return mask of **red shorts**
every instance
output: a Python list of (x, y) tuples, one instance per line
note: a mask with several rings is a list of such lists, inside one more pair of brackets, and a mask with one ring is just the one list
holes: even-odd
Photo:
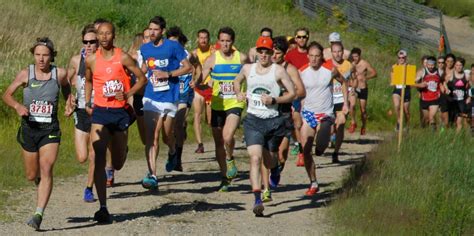
[(206, 103), (210, 104), (212, 96), (212, 88), (206, 85), (195, 86), (195, 92), (204, 97)]

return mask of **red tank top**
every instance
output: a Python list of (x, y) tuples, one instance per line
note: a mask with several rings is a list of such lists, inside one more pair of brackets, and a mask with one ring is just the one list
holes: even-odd
[(433, 101), (439, 98), (440, 96), (440, 84), (441, 80), (438, 72), (436, 71), (433, 73), (428, 72), (430, 71), (425, 70), (425, 74), (422, 81), (426, 83), (427, 83), (427, 87), (422, 90), (421, 93), (421, 97), (423, 101)]
[(120, 108), (125, 106), (127, 100), (118, 101), (115, 97), (116, 91), (121, 91), (128, 92), (130, 88), (131, 79), (125, 71), (121, 62), (122, 52), (121, 48), (114, 48), (114, 54), (112, 58), (108, 60), (105, 60), (102, 54), (102, 50), (100, 49), (96, 51), (96, 59), (95, 70), (93, 74), (94, 104), (99, 107)]

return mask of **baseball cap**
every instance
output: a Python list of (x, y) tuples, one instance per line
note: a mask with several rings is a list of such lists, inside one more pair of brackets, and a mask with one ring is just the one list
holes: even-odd
[(329, 41), (330, 43), (335, 42), (341, 42), (341, 38), (339, 33), (335, 32), (334, 32), (330, 34), (329, 37)]
[(399, 57), (406, 57), (407, 56), (407, 52), (406, 51), (402, 49), (403, 50), (399, 50), (397, 54)]
[(257, 41), (256, 44), (256, 48), (263, 48), (271, 50), (273, 50), (273, 42), (271, 38), (270, 37), (266, 37), (260, 36)]

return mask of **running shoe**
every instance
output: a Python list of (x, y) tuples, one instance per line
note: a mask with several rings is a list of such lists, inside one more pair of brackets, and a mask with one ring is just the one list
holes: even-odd
[(276, 188), (278, 185), (280, 181), (281, 177), (280, 172), (278, 166), (274, 168), (272, 168), (270, 173), (269, 184), (271, 188)]
[(42, 216), (38, 213), (36, 214), (35, 214), (27, 221), (27, 225), (35, 229), (35, 230), (39, 230), (40, 228), (41, 222), (42, 224)]
[(94, 216), (94, 220), (98, 222), (99, 223), (110, 223), (112, 222), (111, 217), (107, 209), (108, 208), (102, 207), (96, 212), (95, 212)]
[(204, 153), (204, 147), (202, 143), (200, 143), (195, 151), (195, 153)]
[(365, 135), (366, 133), (366, 129), (365, 128), (361, 128), (360, 133), (360, 135)]
[(290, 154), (293, 155), (293, 156), (298, 154), (299, 152), (299, 145), (296, 143), (291, 150)]
[(93, 202), (95, 201), (94, 196), (92, 189), (90, 189), (86, 187), (84, 191), (84, 195), (83, 198), (84, 202), (89, 202), (87, 203)]
[(177, 163), (177, 154), (176, 150), (174, 154), (172, 154), (168, 153), (168, 160), (167, 160), (165, 168), (167, 172), (171, 172), (176, 167)]
[(268, 202), (272, 201), (271, 191), (268, 189), (263, 191), (262, 202)]
[(228, 179), (232, 179), (236, 177), (238, 173), (238, 171), (235, 164), (235, 160), (226, 160), (227, 170), (226, 175)]
[(299, 153), (297, 159), (297, 161), (296, 166), (300, 167), (304, 167), (304, 157), (303, 153)]
[(229, 190), (230, 182), (231, 181), (226, 178), (223, 178), (219, 187), (218, 192), (228, 192)]
[(281, 163), (279, 163), (278, 166), (280, 174), (281, 174), (284, 169), (285, 165), (285, 162)]
[(354, 133), (357, 127), (357, 124), (355, 123), (351, 123), (351, 124), (348, 130), (349, 133)]
[(156, 177), (154, 177), (149, 174), (146, 174), (148, 175), (144, 177), (142, 181), (142, 187), (144, 187), (146, 189), (150, 189), (154, 190), (158, 189), (158, 185)]
[(254, 213), (256, 217), (262, 217), (263, 215), (264, 207), (261, 199), (256, 199), (254, 205), (253, 209), (253, 213)]
[(319, 190), (319, 188), (317, 187), (310, 186), (310, 187), (305, 193), (305, 195), (310, 197), (315, 195)]
[(106, 187), (112, 187), (114, 183), (114, 169), (106, 169), (106, 174), (107, 178), (106, 183)]
[(335, 163), (340, 163), (340, 162), (338, 158), (338, 153), (334, 152), (332, 155), (332, 163), (337, 164)]

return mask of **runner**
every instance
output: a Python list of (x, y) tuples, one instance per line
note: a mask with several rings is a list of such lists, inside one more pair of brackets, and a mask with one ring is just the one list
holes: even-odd
[(362, 124), (360, 132), (361, 135), (365, 135), (366, 131), (367, 111), (368, 88), (367, 81), (377, 76), (377, 71), (372, 67), (370, 63), (365, 60), (361, 58), (361, 48), (353, 48), (350, 53), (350, 58), (352, 62), (353, 67), (352, 76), (355, 77), (355, 85), (349, 95), (349, 99), (351, 120), (351, 125), (349, 129), (349, 133), (354, 133), (357, 127), (356, 114), (355, 108), (358, 99), (360, 108), (361, 116), (361, 120)]
[[(10, 107), (14, 109), (21, 118), (21, 124), (18, 131), (17, 140), (22, 147), (22, 154), (25, 167), (26, 176), (28, 180), (36, 182), (38, 187), (37, 194), (37, 207), (35, 213), (26, 223), (35, 230), (39, 230), (43, 218), (43, 214), (50, 197), (53, 185), (53, 168), (58, 155), (58, 152), (61, 135), (57, 114), (58, 110), (60, 87), (65, 99), (69, 97), (70, 91), (70, 87), (66, 77), (66, 70), (55, 66), (50, 63), (54, 61), (56, 54), (53, 43), (48, 37), (38, 38), (30, 50), (34, 57), (35, 63), (20, 71), (12, 82), (8, 87), (3, 95), (3, 101)], [(14, 94), (21, 86), (23, 89), (23, 103), (16, 101)]]
[[(128, 138), (127, 130), (129, 126), (133, 121), (133, 109), (126, 102), (127, 98), (132, 96), (146, 84), (146, 78), (137, 66), (135, 61), (125, 52), (114, 46), (115, 32), (115, 27), (109, 22), (100, 24), (98, 31), (99, 48), (95, 54), (89, 55), (86, 59), (86, 76), (85, 91), (86, 109), (88, 113), (92, 115), (91, 138), (95, 154), (95, 161), (94, 180), (100, 204), (100, 208), (94, 215), (94, 220), (100, 223), (111, 223), (111, 218), (107, 209), (106, 188), (106, 175), (105, 170), (107, 145), (111, 144), (111, 161), (115, 170), (120, 170), (123, 166), (127, 156), (128, 148), (127, 144)], [(134, 86), (130, 88), (130, 78), (125, 71), (125, 69), (136, 75), (137, 80)], [(93, 107), (91, 102), (92, 90), (94, 88), (94, 96)]]
[[(295, 31), (295, 38), (297, 45), (296, 49), (289, 50), (285, 56), (285, 61), (291, 64), (299, 69), (308, 63), (307, 50), (307, 43), (309, 39), (309, 30), (303, 27), (299, 28)], [(301, 99), (296, 99), (292, 105), (292, 115), (294, 127), (294, 132), (293, 136), (296, 140), (294, 148), (291, 152), (292, 155), (298, 155), (297, 161), (296, 165), (301, 167), (304, 166), (304, 160), (303, 151), (301, 143), (301, 139), (300, 130), (302, 126), (301, 109)]]
[[(295, 89), (296, 97), (300, 99), (304, 98), (306, 94), (303, 84), (298, 71), (295, 67), (284, 60), (284, 56), (289, 48), (289, 44), (284, 36), (280, 36), (273, 39), (274, 44), (273, 49), (274, 52), (272, 58), (273, 63), (279, 64), (285, 68), (291, 79), (293, 83)], [(288, 157), (288, 153), (290, 144), (290, 139), (292, 135), (294, 129), (293, 122), (291, 115), (291, 103), (281, 103), (279, 106), (279, 111), (282, 117), (285, 117), (285, 121), (286, 134), (281, 143), (279, 147), (279, 164), (280, 172), (283, 171), (286, 161)], [(273, 188), (277, 187), (277, 183), (270, 181), (270, 186)], [(263, 194), (263, 199), (266, 200), (265, 190)], [(286, 90), (282, 90), (283, 95)]]
[(309, 189), (305, 193), (306, 196), (314, 196), (319, 190), (319, 188), (316, 176), (315, 164), (312, 157), (311, 152), (314, 141), (316, 140), (316, 155), (321, 156), (329, 145), (331, 128), (334, 123), (334, 113), (332, 81), (334, 78), (345, 85), (345, 82), (332, 63), (332, 61), (324, 62), (323, 55), (323, 48), (318, 42), (311, 42), (308, 48), (308, 53), (309, 63), (304, 67), (299, 70), (306, 92), (302, 114), (304, 120), (301, 132), (303, 143), (305, 169), (311, 182)]
[(343, 59), (344, 48), (341, 42), (332, 42), (331, 45), (331, 50), (332, 58), (326, 61), (332, 64), (343, 78), (346, 82), (342, 83), (337, 80), (333, 80), (333, 103), (334, 111), (336, 118), (334, 129), (335, 137), (334, 151), (332, 155), (332, 163), (339, 163), (338, 155), (344, 138), (345, 125), (346, 121), (346, 117), (348, 110), (348, 93), (347, 84), (349, 79), (351, 75), (352, 68), (352, 64), (347, 60)]
[[(265, 37), (261, 36), (257, 41), (256, 48), (258, 58), (256, 63), (244, 65), (234, 81), (234, 91), (237, 95), (238, 101), (243, 101), (248, 100), (247, 115), (244, 120), (244, 124), (245, 140), (250, 158), (250, 180), (252, 189), (255, 199), (253, 211), (256, 216), (263, 216), (264, 209), (261, 196), (261, 184), (262, 176), (260, 175), (262, 162), (267, 169), (271, 169), (271, 177), (273, 182), (278, 184), (280, 177), (278, 165), (278, 149), (282, 139), (285, 135), (285, 117), (280, 116), (278, 104), (291, 102), (295, 95), (294, 87), (288, 75), (283, 67), (272, 62), (271, 58), (273, 53), (273, 43), (270, 37)], [(241, 92), (241, 85), (245, 80), (247, 84), (246, 93)], [(286, 90), (285, 94), (280, 96), (282, 88)]]
[[(193, 125), (196, 139), (198, 146), (194, 153), (204, 153), (204, 146), (202, 140), (201, 116), (204, 110), (205, 112), (205, 119), (210, 127), (211, 111), (211, 106), (212, 88), (207, 85), (211, 77), (209, 76), (203, 80), (202, 83), (197, 84), (195, 88), (195, 95), (193, 100), (194, 116), (194, 120)], [(210, 32), (206, 29), (200, 29), (197, 34), (197, 42), (198, 46), (193, 52), (193, 57), (199, 59), (200, 66), (201, 68), (207, 58), (214, 52), (214, 48), (210, 44)]]
[(94, 177), (94, 153), (90, 139), (91, 120), (85, 109), (85, 92), (84, 88), (85, 82), (85, 58), (89, 55), (94, 54), (98, 46), (96, 32), (93, 24), (89, 24), (84, 27), (82, 31), (82, 39), (83, 45), (80, 54), (73, 56), (70, 60), (67, 73), (68, 81), (76, 91), (76, 94), (74, 104), (69, 105), (75, 105), (74, 120), (75, 120), (74, 141), (76, 153), (76, 157), (79, 162), (82, 163), (89, 159), (88, 173), (86, 186), (84, 193), (83, 200), (86, 202), (95, 202), (93, 191)]
[[(442, 93), (440, 99), (441, 121), (442, 119), (443, 126), (441, 127), (441, 131), (444, 131), (444, 127), (449, 127), (454, 121), (454, 117), (453, 112), (454, 104), (451, 100), (449, 94), (445, 93)], [(454, 73), (454, 63), (456, 59), (455, 55), (454, 55), (450, 53), (446, 55), (445, 59), (445, 63), (444, 72), (442, 76), (443, 83), (443, 87), (444, 86), (447, 79), (446, 77), (451, 74)], [(445, 91), (447, 92), (447, 88)]]
[[(143, 104), (142, 99), (143, 101), (143, 95), (144, 91), (140, 89), (133, 97), (133, 106), (136, 116), (137, 126), (142, 144), (145, 145), (145, 128), (144, 119)], [(135, 35), (135, 38), (131, 46), (128, 51), (128, 53), (136, 62), (140, 69), (143, 63), (143, 59), (141, 55), (140, 47), (144, 44), (150, 42), (150, 34), (148, 28), (141, 33)], [(132, 82), (134, 83), (136, 80), (136, 76), (132, 74)]]
[(147, 84), (143, 100), (146, 131), (146, 143), (145, 152), (148, 168), (148, 172), (142, 181), (142, 187), (149, 189), (158, 189), (158, 184), (156, 174), (156, 159), (159, 153), (159, 143), (160, 133), (163, 132), (163, 141), (168, 147), (168, 159), (165, 168), (167, 172), (173, 171), (178, 163), (174, 131), (175, 125), (175, 116), (178, 108), (179, 94), (179, 76), (187, 74), (192, 71), (192, 67), (187, 59), (186, 53), (184, 49), (178, 42), (166, 39), (163, 34), (166, 32), (166, 22), (164, 18), (160, 16), (155, 16), (149, 22), (149, 29), (151, 42), (143, 45), (140, 49), (145, 63), (142, 66), (142, 70), (147, 72), (150, 83)]
[(470, 121), (471, 135), (474, 136), (474, 99), (474, 64), (471, 64), (470, 75), (470, 83), (469, 96), (469, 100), (470, 104), (468, 106), (470, 109), (470, 113), (468, 113), (470, 116)]
[[(417, 70), (416, 77), (415, 81), (420, 80), (421, 80), (424, 75), (424, 74), (427, 69), (427, 58), (430, 56), (426, 55), (423, 55), (421, 58), (421, 68)], [(424, 120), (424, 115), (422, 105), (423, 105), (421, 92), (422, 90), (423, 89), (416, 86), (413, 87), (416, 87), (419, 93), (419, 114), (420, 124), (421, 128), (424, 128), (426, 123)]]
[(247, 55), (234, 49), (233, 45), (235, 41), (235, 33), (233, 29), (229, 27), (222, 27), (218, 33), (218, 42), (221, 48), (210, 56), (205, 62), (203, 69), (202, 78), (206, 78), (210, 74), (212, 78), (209, 83), (212, 88), (212, 101), (211, 105), (212, 111), (211, 120), (212, 132), (215, 144), (216, 154), (216, 158), (219, 165), (222, 179), (218, 192), (227, 192), (230, 184), (231, 180), (237, 176), (237, 170), (234, 159), (233, 154), (235, 143), (234, 134), (240, 122), (240, 117), (245, 106), (245, 102), (237, 101), (236, 95), (233, 88), (233, 82), (235, 78), (240, 71), (242, 65), (248, 61)]
[[(399, 125), (401, 121), (402, 117), (400, 117), (401, 96), (402, 85), (395, 85), (395, 87), (392, 93), (392, 100), (394, 107), (395, 112), (397, 119), (397, 124), (395, 130), (398, 131), (399, 129)], [(411, 99), (410, 86), (406, 86), (405, 91), (405, 95), (403, 99), (403, 102), (404, 116), (406, 120), (406, 127), (409, 127), (410, 113), (410, 101)], [(398, 60), (397, 62), (394, 66), (397, 65), (403, 65), (407, 64), (407, 53), (405, 50), (401, 50), (397, 52)], [(393, 65), (392, 67), (392, 71), (391, 73), (393, 74)]]
[(421, 96), (420, 98), (421, 108), (423, 112), (422, 121), (425, 124), (421, 126), (423, 127), (430, 125), (435, 132), (436, 128), (435, 116), (438, 110), (439, 104), (439, 99), (441, 92), (441, 77), (437, 68), (436, 67), (436, 58), (432, 56), (429, 56), (425, 59), (427, 60), (426, 67), (422, 73), (418, 77), (415, 85), (420, 91)]
[[(173, 170), (183, 172), (182, 163), (182, 155), (184, 142), (186, 138), (186, 132), (187, 124), (186, 119), (194, 97), (194, 92), (191, 86), (193, 78), (193, 72), (179, 76), (179, 97), (178, 108), (176, 113), (175, 122), (176, 151), (177, 155), (177, 164)], [(179, 27), (171, 27), (166, 33), (168, 39), (178, 42), (184, 47), (188, 40)], [(187, 55), (188, 61), (192, 55), (185, 49)], [(201, 71), (198, 72), (201, 74)]]
[(456, 132), (460, 132), (462, 128), (464, 121), (467, 117), (466, 111), (467, 105), (465, 104), (469, 103), (468, 98), (469, 82), (467, 76), (465, 75), (464, 68), (465, 60), (459, 57), (455, 59), (454, 67), (454, 71), (450, 74), (446, 74), (444, 84), (447, 89), (445, 93), (449, 95), (453, 105), (452, 110), (455, 118), (456, 128)]
[[(329, 47), (324, 49), (323, 56), (324, 54), (324, 60), (328, 60), (332, 59), (332, 54), (331, 47), (333, 43), (341, 43), (342, 45), (342, 41), (339, 33), (335, 32), (332, 32), (329, 36), (329, 42), (330, 46)], [(351, 54), (349, 50), (344, 50), (343, 53), (343, 58), (344, 60), (348, 60)]]
[[(249, 51), (248, 53), (249, 61), (252, 63), (256, 62), (258, 59), (258, 54), (256, 50), (256, 47), (252, 47)], [(273, 33), (272, 29), (267, 27), (265, 27), (260, 30), (260, 36), (274, 38), (272, 37)]]

